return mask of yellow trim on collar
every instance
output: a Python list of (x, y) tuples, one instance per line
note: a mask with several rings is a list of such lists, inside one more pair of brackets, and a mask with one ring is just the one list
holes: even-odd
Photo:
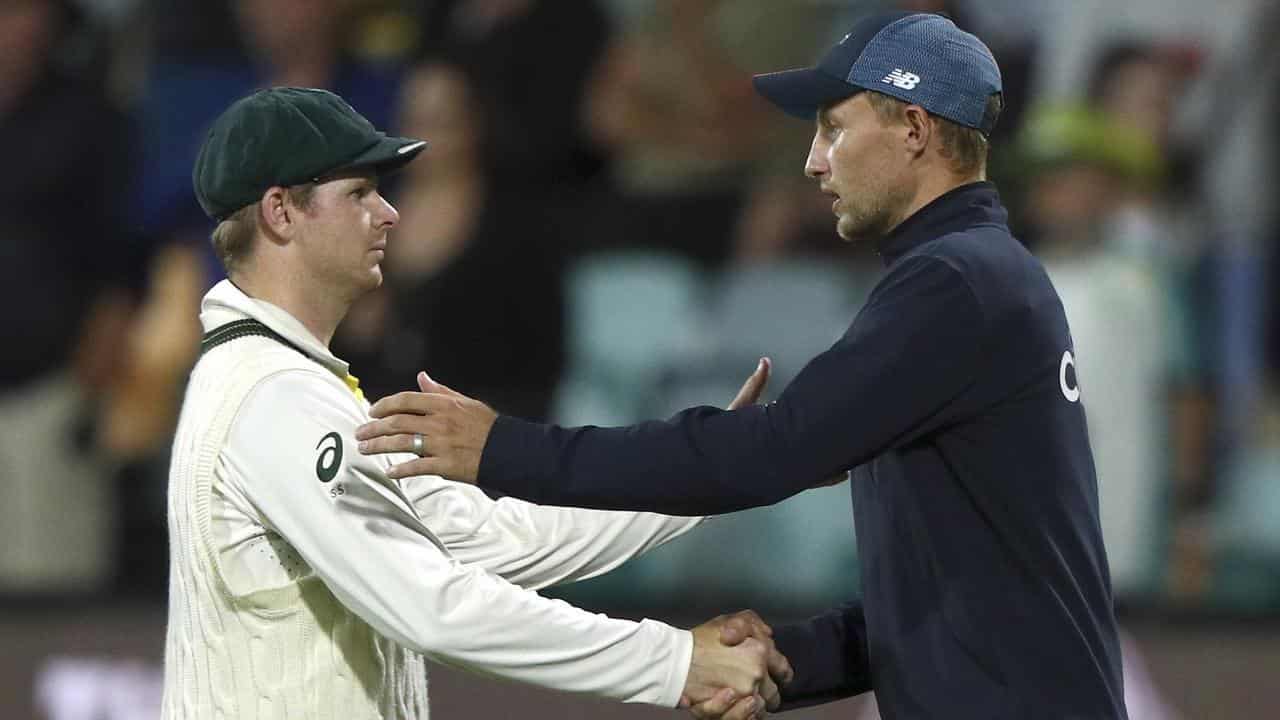
[(359, 379), (353, 375), (347, 374), (344, 380), (346, 384), (351, 391), (358, 399), (362, 401), (365, 399), (362, 391), (359, 386)]

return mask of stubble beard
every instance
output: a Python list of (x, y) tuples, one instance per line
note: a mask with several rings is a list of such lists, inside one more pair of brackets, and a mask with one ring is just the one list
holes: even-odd
[(887, 234), (893, 225), (892, 213), (880, 203), (867, 207), (855, 208), (848, 212), (844, 213), (838, 218), (836, 230), (840, 237), (847, 242), (854, 244), (866, 242), (876, 242)]
[(870, 242), (874, 244), (889, 234), (901, 221), (901, 209), (907, 204), (908, 194), (904, 191), (891, 191), (866, 201), (860, 206), (849, 207), (847, 211), (841, 214), (837, 222), (837, 232), (841, 238), (850, 243)]

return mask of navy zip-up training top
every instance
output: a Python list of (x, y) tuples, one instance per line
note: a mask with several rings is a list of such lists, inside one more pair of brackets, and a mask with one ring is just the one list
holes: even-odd
[(1125, 718), (1118, 641), (1099, 521), (1097, 485), (1063, 306), (1040, 263), (1009, 234), (1006, 213), (991, 183), (975, 183), (952, 190), (908, 218), (879, 245), (888, 270), (843, 338), (808, 364), (774, 403), (731, 411), (699, 406), (668, 419), (619, 428), (560, 428), (500, 416), (492, 429), (478, 470), (480, 486), (545, 504), (683, 514), (716, 514), (775, 503), (843, 470), (853, 469), (851, 482), (863, 596), (858, 602), (775, 632), (778, 647), (792, 662), (797, 677), (782, 691), (786, 708), (824, 702), (874, 689), (884, 719)]

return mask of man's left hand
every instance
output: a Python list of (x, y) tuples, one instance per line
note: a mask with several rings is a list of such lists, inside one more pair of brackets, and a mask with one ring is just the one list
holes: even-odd
[(398, 478), (417, 475), (438, 475), (452, 480), (475, 484), (477, 478), (481, 455), (497, 413), (486, 405), (433, 381), (425, 372), (419, 372), (417, 379), (421, 392), (402, 392), (381, 399), (371, 407), (370, 414), (375, 420), (359, 427), (355, 433), (362, 454), (401, 453), (414, 453), (414, 435), (421, 435), (423, 439), (421, 455), (418, 459), (392, 466), (387, 473), (390, 478)]
[[(406, 391), (383, 398), (371, 406), (370, 413), (374, 420), (356, 429), (359, 452), (367, 455), (387, 453), (418, 453), (418, 459), (392, 466), (386, 474), (394, 479), (417, 475), (438, 475), (450, 480), (475, 484), (484, 447), (498, 414), (490, 407), (431, 379), (425, 372), (418, 372), (417, 379), (421, 392)], [(729, 406), (730, 410), (755, 403), (767, 385), (771, 369), (771, 360), (762, 357), (753, 373), (746, 380)], [(415, 449), (415, 435), (423, 438), (420, 447)]]
[[(406, 391), (383, 398), (371, 406), (370, 413), (374, 420), (356, 429), (359, 452), (367, 455), (387, 453), (418, 453), (418, 459), (392, 466), (387, 473), (392, 479), (418, 475), (438, 475), (450, 480), (475, 484), (484, 447), (498, 414), (490, 407), (431, 379), (425, 372), (418, 372), (417, 379), (421, 392)], [(762, 357), (729, 406), (731, 410), (755, 403), (767, 385), (771, 369), (771, 360)], [(422, 436), (421, 447), (414, 448), (416, 435)]]

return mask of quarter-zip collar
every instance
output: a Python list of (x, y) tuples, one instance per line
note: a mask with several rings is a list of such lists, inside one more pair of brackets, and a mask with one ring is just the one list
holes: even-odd
[(888, 267), (916, 246), (955, 231), (983, 224), (1007, 225), (1007, 212), (1001, 202), (994, 183), (981, 181), (956, 187), (933, 200), (901, 223), (877, 243), (877, 250)]

